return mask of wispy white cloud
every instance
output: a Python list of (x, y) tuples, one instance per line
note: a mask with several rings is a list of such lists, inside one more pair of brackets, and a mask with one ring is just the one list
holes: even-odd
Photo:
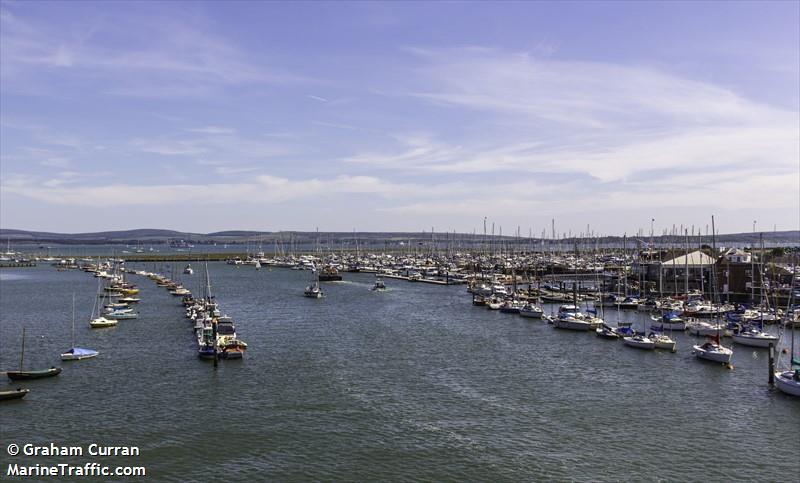
[(301, 199), (317, 199), (340, 195), (371, 194), (383, 197), (396, 197), (412, 192), (422, 192), (419, 186), (390, 183), (374, 177), (342, 175), (328, 179), (315, 178), (303, 180), (295, 180), (263, 174), (253, 177), (248, 182), (230, 183), (150, 185), (65, 186), (65, 180), (53, 179), (40, 183), (27, 176), (12, 176), (5, 180), (2, 189), (6, 194), (12, 194), (49, 203), (70, 206), (95, 206), (100, 203), (106, 206), (149, 206), (176, 203), (223, 204), (237, 202), (260, 203), (277, 203)]
[[(87, 19), (64, 30), (61, 25), (45, 24), (21, 18), (4, 6), (1, 17), (3, 77), (6, 89), (31, 91), (30, 80), (53, 73), (47, 69), (61, 69), (61, 75), (77, 76), (85, 82), (96, 82), (106, 94), (118, 96), (152, 98), (177, 98), (196, 97), (219, 93), (221, 87), (281, 83), (314, 83), (313, 79), (294, 74), (279, 65), (270, 65), (263, 57), (257, 62), (230, 41), (195, 23), (170, 20), (168, 15), (153, 16), (143, 12), (134, 16), (129, 9), (126, 14), (115, 15), (112, 10), (106, 10), (102, 21)], [(127, 37), (125, 42), (108, 42), (103, 39), (123, 34)], [(60, 91), (49, 90), (48, 95), (61, 95)], [(39, 83), (42, 90), (48, 88)]]
[(197, 142), (189, 140), (176, 140), (172, 141), (164, 140), (156, 140), (134, 139), (131, 144), (142, 152), (168, 156), (173, 156), (202, 155), (208, 152), (207, 148), (199, 146)]
[(208, 127), (204, 128), (185, 130), (191, 134), (179, 134), (146, 139), (138, 138), (131, 141), (131, 146), (140, 151), (146, 153), (168, 156), (201, 156), (201, 163), (224, 163), (223, 159), (236, 160), (254, 158), (259, 159), (290, 155), (297, 153), (297, 148), (285, 142), (278, 141), (271, 137), (265, 135), (264, 140), (237, 134), (234, 130), (220, 127)]
[(225, 176), (230, 175), (235, 175), (255, 172), (263, 169), (256, 166), (216, 166), (214, 169), (214, 173)]
[(64, 168), (70, 166), (71, 162), (70, 158), (53, 156), (55, 157), (51, 157), (41, 160), (40, 164), (47, 167), (51, 167)]
[(365, 130), (363, 129), (349, 124), (328, 122), (324, 121), (311, 121), (311, 124), (318, 126), (324, 127), (328, 127), (338, 129), (351, 130), (355, 131), (356, 130)]
[(478, 112), (508, 129), (499, 136), (496, 129), (486, 136), (470, 139), (458, 138), (457, 143), (434, 135), (398, 136), (393, 150), (366, 151), (343, 159), (347, 162), (388, 169), (451, 173), (510, 172), (575, 173), (608, 182), (628, 178), (645, 171), (670, 168), (677, 172), (699, 166), (722, 168), (756, 162), (783, 173), (797, 172), (799, 127), (798, 113), (751, 101), (722, 87), (678, 77), (645, 67), (597, 63), (544, 60), (525, 54), (512, 54), (481, 48), (438, 50), (413, 49), (409, 50), (426, 63), (420, 70), (427, 91), (409, 89), (405, 94), (457, 111)]
[(187, 129), (187, 131), (196, 133), (207, 134), (232, 134), (236, 132), (234, 128), (230, 128), (218, 126), (205, 126), (207, 127)]

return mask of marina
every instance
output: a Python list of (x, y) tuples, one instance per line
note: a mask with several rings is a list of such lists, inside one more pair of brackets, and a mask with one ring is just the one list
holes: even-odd
[(0, 467), (1, 479), (175, 482), (489, 482), (800, 482), (800, 184), (800, 0), (738, 0), (734, 2), (514, 1), (108, 1), (0, 0)]
[[(294, 448), (291, 460), (263, 451), (242, 470), (247, 474), (286, 478), (301, 474), (365, 480), (383, 475), (426, 476), (403, 463), (419, 455), (398, 445), (409, 441), (431, 449), (423, 459), (426, 469), (448, 461), (444, 478), (521, 479), (535, 475), (558, 479), (581, 472), (592, 475), (622, 449), (609, 441), (624, 441), (641, 448), (645, 461), (669, 460), (669, 468), (645, 464), (630, 473), (645, 479), (656, 469), (672, 479), (686, 479), (697, 463), (694, 433), (721, 426), (736, 427), (717, 442), (714, 452), (744, 454), (721, 469), (721, 476), (779, 479), (794, 467), (788, 459), (763, 466), (756, 461), (782, 445), (782, 431), (799, 423), (798, 400), (767, 383), (767, 349), (735, 346), (730, 369), (721, 364), (696, 362), (695, 351), (705, 338), (668, 330), (678, 350), (635, 351), (593, 335), (553, 329), (547, 318), (558, 311), (558, 304), (541, 303), (543, 318), (539, 319), (473, 306), (465, 284), (435, 286), (382, 277), (386, 289), (374, 292), (376, 273), (345, 273), (342, 281), (323, 282), (325, 297), (314, 302), (301, 296), (311, 271), (213, 262), (207, 265), (215, 299), (248, 338), (247, 357), (212, 367), (199, 361), (187, 332), (186, 309), (178, 298), (141, 273), (153, 272), (146, 266), (126, 265), (127, 279), (137, 279), (140, 317), (99, 333), (78, 324), (76, 339), (100, 352), (100, 356), (66, 368), (58, 379), (27, 382), (30, 393), (22, 402), (5, 402), (2, 410), (16, 416), (3, 426), (10, 438), (22, 437), (23, 420), (54, 410), (86, 428), (121, 428), (142, 448), (141, 458), (165, 479), (199, 478), (213, 467), (214, 449), (189, 444), (197, 435), (210, 434), (201, 421), (218, 416), (228, 421), (223, 429), (212, 429), (216, 437), (234, 436), (253, 447), (263, 446)], [(3, 273), (1, 368), (12, 367), (13, 346), (19, 342), (20, 323), (30, 332), (26, 359), (37, 365), (49, 365), (63, 348), (63, 336), (54, 334), (44, 314), (61, 313), (66, 328), (72, 289), (78, 290), (77, 314), (91, 312), (97, 280), (82, 271), (41, 266)], [(193, 455), (191, 465), (159, 459), (160, 427), (168, 423), (177, 454)], [(620, 317), (638, 327), (653, 323), (649, 312), (622, 309)], [(204, 268), (183, 276), (183, 285), (199, 296), (204, 285)], [(571, 433), (594, 428), (581, 436), (596, 448), (590, 457), (573, 449)], [(459, 426), (459, 413), (483, 413), (476, 426)], [(44, 425), (42, 437), (63, 440), (61, 424)], [(110, 406), (121, 411), (106, 414), (102, 423), (88, 417), (95, 408)], [(384, 451), (393, 457), (366, 473), (376, 451)], [(541, 455), (535, 464), (512, 464), (531, 450)], [(302, 464), (304, 454), (322, 459), (316, 471)], [(677, 443), (669, 448), (654, 445), (656, 425), (659, 435)], [(92, 382), (101, 379), (120, 388), (111, 394)], [(617, 309), (605, 309), (605, 321), (616, 326)], [(137, 348), (144, 340), (155, 357), (141, 357)], [(514, 432), (516, 443), (486, 435)], [(45, 301), (30, 295), (43, 289), (50, 295)], [(182, 388), (177, 392), (160, 390), (165, 384)], [(171, 411), (189, 401), (190, 411)], [(616, 424), (621, 414), (628, 415), (626, 425)], [(586, 301), (571, 310), (584, 311)], [(324, 401), (325, 412), (314, 409)]]

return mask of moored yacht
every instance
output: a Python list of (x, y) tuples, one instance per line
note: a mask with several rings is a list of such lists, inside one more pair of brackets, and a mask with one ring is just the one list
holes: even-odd
[(542, 318), (544, 311), (541, 307), (535, 304), (531, 303), (527, 303), (519, 309), (520, 316), (528, 318)]
[(315, 298), (320, 298), (324, 295), (322, 291), (318, 282), (314, 281), (311, 285), (307, 286), (304, 292), (304, 297)]
[(672, 352), (676, 352), (676, 342), (668, 336), (664, 334), (658, 333), (652, 333), (648, 336), (654, 343), (656, 349), (668, 350)]
[(114, 319), (110, 319), (102, 316), (90, 320), (89, 324), (91, 328), (103, 328), (115, 326), (118, 324), (118, 321)]
[(637, 334), (632, 336), (623, 338), (624, 344), (630, 347), (641, 349), (650, 350), (655, 349), (655, 341), (651, 339), (643, 334)]
[(701, 345), (693, 345), (693, 354), (698, 358), (726, 364), (729, 364), (733, 353), (732, 349), (722, 346), (718, 336), (708, 336), (706, 342)]
[(733, 333), (732, 338), (735, 343), (752, 347), (767, 348), (771, 344), (777, 344), (779, 337), (763, 331), (760, 327), (750, 326), (745, 328), (741, 328)]
[(602, 320), (593, 318), (582, 313), (576, 305), (563, 305), (559, 309), (559, 313), (552, 323), (555, 328), (580, 331), (589, 331), (590, 329), (598, 327), (602, 325)]
[(651, 328), (655, 330), (659, 330), (663, 331), (668, 330), (676, 330), (683, 331), (687, 329), (686, 321), (680, 317), (676, 312), (668, 312), (659, 317), (651, 316), (652, 323)]

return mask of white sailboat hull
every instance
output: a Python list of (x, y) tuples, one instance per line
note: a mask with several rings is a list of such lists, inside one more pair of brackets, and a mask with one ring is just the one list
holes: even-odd
[(729, 364), (732, 356), (732, 350), (725, 348), (722, 350), (708, 350), (704, 349), (700, 346), (695, 345), (693, 348), (693, 352), (698, 358), (711, 361)]
[(762, 348), (768, 348), (770, 343), (777, 346), (778, 338), (775, 336), (756, 336), (740, 334), (734, 334), (732, 337), (734, 342), (746, 346)]
[(118, 322), (115, 320), (101, 317), (90, 321), (90, 328), (102, 328), (115, 326)]
[(582, 331), (588, 331), (592, 328), (592, 324), (584, 320), (556, 318), (553, 323), (555, 328), (571, 330)]
[(726, 329), (723, 327), (719, 327), (709, 324), (700, 322), (702, 323), (688, 326), (688, 330), (689, 334), (697, 336), (711, 336), (716, 335), (721, 332), (725, 335)]
[(97, 356), (98, 354), (76, 355), (69, 353), (64, 353), (60, 356), (62, 361), (78, 360), (82, 360), (92, 358)]
[(662, 322), (660, 319), (653, 322), (650, 326), (652, 330), (657, 330), (661, 331), (672, 330), (682, 331), (686, 330), (687, 326), (685, 321), (673, 322)]
[(624, 337), (623, 340), (624, 344), (631, 347), (646, 350), (650, 350), (655, 349), (656, 345), (655, 342), (647, 338), (643, 339), (636, 339), (632, 337)]
[(800, 397), (800, 381), (794, 380), (793, 377), (793, 371), (788, 371), (784, 372), (775, 372), (775, 385), (780, 391), (790, 395)]
[(676, 349), (676, 342), (672, 340), (662, 339), (656, 339), (654, 342), (656, 349), (668, 350), (674, 352)]

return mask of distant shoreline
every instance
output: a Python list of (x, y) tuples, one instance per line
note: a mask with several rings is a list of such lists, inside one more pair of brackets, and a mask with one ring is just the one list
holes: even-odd
[[(442, 232), (309, 232), (293, 231), (271, 232), (243, 231), (229, 231), (204, 234), (152, 229), (143, 229), (70, 234), (8, 229), (0, 229), (0, 249), (3, 242), (17, 244), (106, 245), (134, 245), (139, 244), (180, 246), (184, 244), (201, 245), (225, 244), (286, 243), (306, 244), (320, 242), (383, 242), (395, 244), (404, 243), (438, 243), (457, 242), (469, 244), (499, 241), (522, 244), (575, 244), (584, 245), (588, 243), (610, 244), (623, 243), (623, 235), (601, 236), (573, 236), (550, 238), (521, 236)], [(734, 243), (757, 244), (762, 236), (765, 243), (772, 244), (800, 245), (800, 230), (788, 231), (722, 234), (716, 236), (716, 243)], [(686, 242), (686, 235), (658, 235), (651, 238), (655, 244), (681, 244)], [(626, 239), (631, 246), (650, 243), (651, 237), (647, 235), (629, 235)], [(710, 235), (695, 235), (689, 237), (689, 244), (710, 243)]]

